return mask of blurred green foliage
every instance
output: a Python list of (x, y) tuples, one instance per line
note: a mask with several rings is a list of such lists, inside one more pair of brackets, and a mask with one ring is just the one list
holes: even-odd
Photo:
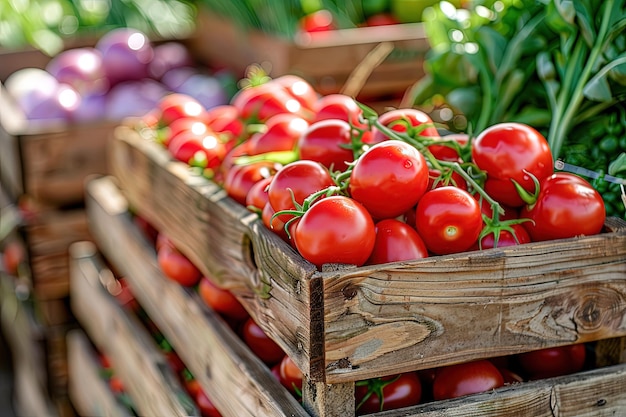
[(132, 27), (143, 31), (156, 38), (170, 39), (185, 37), (193, 30), (195, 23), (196, 6), (193, 0), (1, 0), (0, 5), (0, 47), (9, 48), (21, 48), (27, 46), (32, 46), (51, 56), (61, 51), (67, 39), (74, 37), (98, 36), (114, 27)]

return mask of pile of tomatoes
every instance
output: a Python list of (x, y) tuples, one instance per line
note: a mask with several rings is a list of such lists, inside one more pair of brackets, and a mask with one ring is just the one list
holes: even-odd
[(340, 94), (321, 96), (303, 79), (292, 74), (272, 79), (266, 76), (251, 77), (229, 104), (205, 109), (191, 98), (180, 94), (166, 96), (154, 110), (143, 118), (143, 124), (177, 159), (187, 163), (224, 187), (230, 197), (259, 214), (266, 226), (288, 242), (307, 260), (320, 268), (325, 264), (372, 265), (530, 242), (596, 234), (602, 230), (605, 218), (603, 199), (584, 178), (567, 173), (555, 172), (551, 151), (544, 137), (532, 127), (518, 123), (504, 123), (492, 126), (472, 137), (461, 134), (442, 134), (427, 114), (415, 108), (392, 109), (379, 115), (348, 96)]

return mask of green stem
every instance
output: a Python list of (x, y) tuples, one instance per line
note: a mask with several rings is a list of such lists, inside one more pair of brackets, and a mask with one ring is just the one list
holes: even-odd
[[(548, 140), (552, 151), (554, 160), (558, 158), (566, 135), (571, 128), (571, 122), (579, 108), (583, 98), (583, 91), (584, 87), (590, 78), (591, 73), (596, 64), (601, 53), (605, 38), (607, 34), (611, 11), (613, 7), (614, 0), (606, 0), (603, 7), (605, 7), (599, 32), (590, 54), (583, 69), (582, 74), (577, 79), (576, 85), (569, 100), (566, 101), (567, 105), (563, 113), (558, 112), (561, 117), (553, 117), (550, 128)], [(579, 38), (577, 47), (585, 41)]]

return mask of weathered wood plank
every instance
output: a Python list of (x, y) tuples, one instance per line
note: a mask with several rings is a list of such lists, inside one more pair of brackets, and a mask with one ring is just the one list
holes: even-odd
[[(197, 295), (193, 296), (178, 284), (166, 278), (159, 269), (154, 250), (133, 224), (123, 199), (109, 177), (90, 181), (87, 187), (87, 210), (94, 236), (99, 247), (106, 257), (126, 278), (136, 297), (163, 333), (223, 414), (231, 417), (258, 416), (306, 416), (307, 414), (290, 393), (279, 384), (264, 364), (257, 358), (216, 314), (201, 304)], [(266, 320), (275, 318), (268, 308)]]
[(68, 332), (67, 337), (69, 376), (69, 395), (74, 406), (80, 416), (128, 417), (132, 414), (127, 408), (118, 402), (105, 380), (101, 377), (98, 359), (85, 334), (80, 330), (76, 329)]
[(98, 348), (110, 358), (114, 368), (122, 380), (139, 414), (159, 416), (179, 416), (200, 415), (199, 411), (180, 384), (178, 379), (151, 337), (136, 319), (124, 312), (102, 285), (101, 280), (111, 273), (97, 256), (95, 245), (90, 242), (77, 242), (70, 247), (71, 289), (71, 298), (72, 308), (77, 318)]
[[(310, 279), (316, 271), (314, 266), (303, 261), (292, 248), (266, 229), (256, 216), (227, 196), (221, 188), (192, 172), (182, 164), (172, 160), (165, 150), (143, 138), (126, 126), (116, 129), (116, 140), (112, 141), (111, 158), (111, 169), (131, 208), (136, 210), (159, 230), (169, 236), (177, 247), (207, 276), (239, 297), (253, 317), (270, 317), (276, 320), (260, 321), (265, 331), (291, 355), (302, 370), (308, 374), (310, 362), (318, 364), (311, 372), (322, 369), (323, 362), (322, 339), (312, 338), (313, 326), (322, 325), (321, 284)], [(316, 329), (317, 335), (324, 329)]]

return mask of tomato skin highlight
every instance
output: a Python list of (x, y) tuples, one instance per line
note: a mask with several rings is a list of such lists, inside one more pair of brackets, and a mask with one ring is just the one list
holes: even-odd
[(512, 123), (500, 123), (489, 127), (480, 133), (472, 143), (472, 159), (480, 169), (487, 172), (487, 179), (484, 187), (486, 192), (498, 202), (514, 207), (521, 207), (524, 203), (514, 186), (513, 179), (528, 192), (533, 193), (535, 186), (529, 172), (540, 181), (554, 172), (554, 165), (550, 148), (547, 141), (537, 130), (524, 124), (510, 122)]
[(500, 387), (504, 385), (504, 378), (498, 369), (489, 360), (479, 360), (443, 367), (437, 371), (433, 384), (433, 397), (435, 401), (453, 398), (476, 393), (485, 392)]
[(522, 223), (533, 241), (541, 241), (574, 237), (584, 235), (594, 235), (601, 232), (606, 216), (606, 209), (601, 195), (584, 179), (573, 174), (558, 172), (540, 182), (540, 190), (537, 201), (533, 205), (523, 207), (519, 217), (531, 219), (531, 221)]
[(334, 170), (345, 171), (349, 163), (354, 160), (353, 150), (343, 147), (351, 145), (351, 128), (347, 121), (336, 119), (329, 119), (316, 122), (310, 125), (308, 128), (300, 137), (297, 144), (300, 154), (300, 158), (304, 160), (310, 160), (318, 162), (327, 168)]
[(295, 207), (293, 199), (300, 205), (310, 195), (335, 184), (327, 169), (322, 165), (316, 162), (308, 160), (299, 160), (286, 165), (275, 174), (273, 180), (269, 183), (268, 194), (269, 201), (275, 211), (287, 210)]
[(477, 240), (483, 225), (481, 210), (479, 204), (468, 192), (453, 186), (444, 186), (426, 192), (419, 201), (416, 210), (416, 228), (430, 252), (440, 255), (462, 252), (471, 248)]
[(405, 223), (395, 219), (385, 219), (376, 223), (376, 239), (373, 251), (367, 262), (368, 265), (373, 265), (391, 262), (427, 258), (428, 252), (425, 244), (415, 229)]
[(414, 147), (404, 142), (396, 140), (389, 140), (372, 145), (355, 163), (350, 178), (349, 190), (351, 196), (365, 206), (374, 219), (392, 218), (399, 216), (414, 206), (426, 191), (429, 181), (428, 167), (424, 156)]
[(376, 236), (374, 222), (365, 208), (355, 200), (344, 196), (331, 196), (322, 199), (312, 205), (299, 220), (293, 236), (297, 250), (307, 260), (321, 269), (323, 264), (330, 263), (336, 263), (360, 266), (366, 262), (374, 247)]
[(257, 323), (250, 317), (244, 322), (244, 323), (241, 329), (241, 337), (254, 354), (260, 358), (265, 364), (271, 367), (280, 362), (283, 358), (285, 353), (279, 345), (271, 339)]

